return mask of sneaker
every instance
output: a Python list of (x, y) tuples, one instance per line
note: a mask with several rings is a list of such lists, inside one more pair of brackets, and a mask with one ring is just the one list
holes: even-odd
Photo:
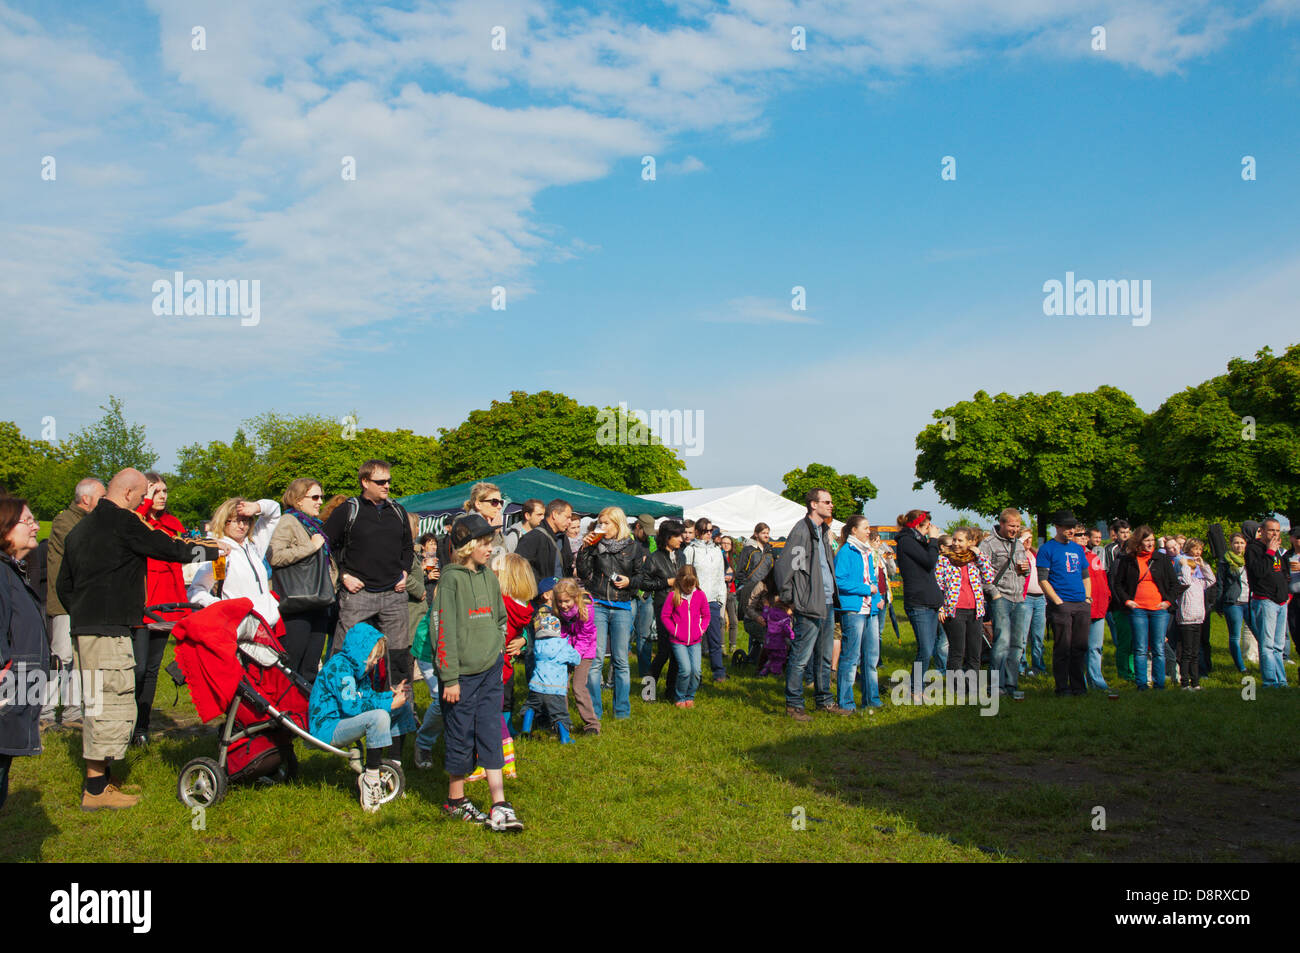
[(786, 711), (786, 715), (799, 722), (810, 722), (812, 718), (805, 709), (797, 707), (787, 707)]
[(844, 708), (833, 702), (826, 705), (820, 706), (816, 709), (820, 712), (844, 716), (850, 716), (854, 714), (853, 710)]
[(685, 707), (688, 709), (693, 709), (695, 704), (694, 699), (685, 701)]
[(432, 759), (432, 750), (423, 748), (417, 745), (415, 749), (415, 766), (420, 769), (427, 769), (432, 768), (433, 764)]
[(674, 703), (677, 708), (681, 709), (685, 709), (689, 707), (687, 701), (678, 701)]
[(147, 748), (149, 744), (149, 740), (146, 734), (141, 733), (137, 733), (132, 736), (130, 743), (130, 747)]
[(521, 832), (525, 827), (518, 818), (509, 802), (503, 802), (492, 807), (487, 824), (489, 829), (499, 832)]
[(600, 734), (600, 727), (597, 725), (587, 725), (583, 727), (583, 734), (598, 735)]
[(368, 768), (357, 778), (360, 792), (360, 801), (362, 809), (369, 813), (375, 813), (379, 810), (383, 796), (383, 787), (376, 770), (373, 776)]
[(1202, 691), (1202, 686), (1198, 684), (1190, 686), (1192, 691)]
[(485, 824), (488, 820), (488, 816), (479, 810), (467, 799), (463, 799), (459, 805), (454, 807), (445, 801), (441, 806), (441, 812), (447, 817), (476, 824)]
[(92, 795), (87, 791), (83, 790), (81, 809), (88, 812), (105, 808), (114, 810), (133, 807), (140, 801), (139, 795), (129, 795), (124, 793), (112, 783), (108, 783), (102, 793), (98, 795)]
[(486, 778), (486, 774), (485, 769), (479, 766), (469, 775), (465, 779), (466, 782), (472, 782), (482, 780)]

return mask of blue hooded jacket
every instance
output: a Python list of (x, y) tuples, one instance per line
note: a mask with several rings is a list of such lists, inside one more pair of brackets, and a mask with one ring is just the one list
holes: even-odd
[[(542, 615), (534, 643), (534, 669), (528, 685), (530, 691), (550, 695), (567, 695), (569, 678), (568, 665), (578, 666), (582, 660), (578, 652), (561, 633), (558, 620), (552, 615)], [(548, 621), (554, 625), (547, 626)]]
[(867, 614), (876, 614), (884, 607), (884, 595), (878, 592), (872, 595), (870, 584), (864, 582), (864, 568), (875, 578), (877, 570), (874, 554), (867, 553), (865, 568), (863, 554), (851, 541), (841, 546), (836, 556), (834, 569), (839, 593), (839, 610), (857, 614), (863, 607), (864, 599), (869, 597), (871, 601)]
[[(339, 721), (376, 709), (390, 711), (394, 692), (376, 690), (366, 672), (366, 661), (375, 645), (384, 635), (370, 623), (359, 623), (347, 631), (342, 650), (330, 658), (319, 673), (313, 687), (309, 704), (309, 730), (313, 736), (330, 744)], [(414, 718), (408, 705), (396, 713), (391, 711), (393, 735), (415, 732)]]

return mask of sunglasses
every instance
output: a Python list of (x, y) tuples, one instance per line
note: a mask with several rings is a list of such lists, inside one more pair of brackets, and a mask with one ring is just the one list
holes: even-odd
[(323, 494), (309, 494), (304, 497), (304, 499), (309, 499), (315, 501), (319, 501), (323, 499)]
[(252, 523), (254, 518), (246, 516), (232, 516), (227, 521), (227, 526), (231, 523)]
[(494, 506), (498, 507), (502, 506), (504, 501), (498, 497), (494, 499), (487, 499), (480, 501), (483, 503)]
[(372, 478), (368, 480), (376, 485), (385, 486), (390, 485), (391, 481), (391, 477), (390, 478), (378, 479), (374, 479)]

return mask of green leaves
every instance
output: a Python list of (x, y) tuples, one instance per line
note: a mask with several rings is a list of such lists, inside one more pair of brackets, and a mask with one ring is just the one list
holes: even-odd
[(876, 497), (878, 490), (868, 478), (847, 474), (840, 474), (832, 467), (818, 463), (810, 463), (806, 468), (791, 470), (782, 477), (785, 487), (781, 496), (805, 506), (808, 491), (820, 487), (830, 492), (834, 504), (833, 513), (835, 519), (842, 521), (853, 515), (861, 513), (866, 503)]

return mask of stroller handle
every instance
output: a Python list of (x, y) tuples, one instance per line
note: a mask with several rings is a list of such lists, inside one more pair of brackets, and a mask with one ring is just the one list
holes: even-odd
[(145, 607), (144, 615), (156, 622), (163, 622), (160, 613), (167, 613), (184, 610), (195, 612), (200, 610), (204, 607), (194, 603), (183, 602), (179, 603), (172, 603), (158, 604)]

